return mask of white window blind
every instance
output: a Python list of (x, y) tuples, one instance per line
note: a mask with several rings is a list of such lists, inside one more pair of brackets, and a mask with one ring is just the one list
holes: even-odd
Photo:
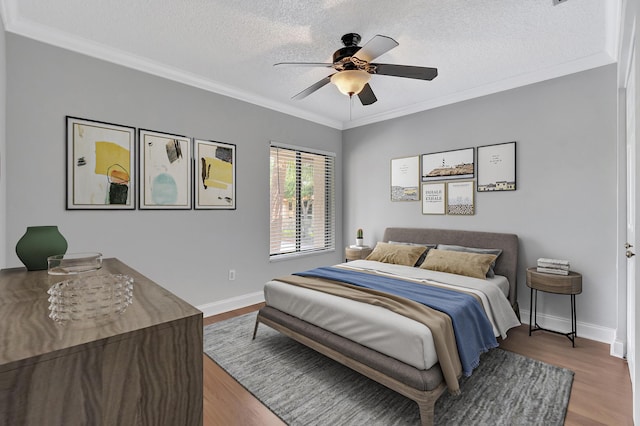
[(293, 147), (272, 144), (270, 150), (270, 258), (274, 259), (291, 255), (331, 250), (335, 250), (335, 221), (334, 154), (314, 152)]

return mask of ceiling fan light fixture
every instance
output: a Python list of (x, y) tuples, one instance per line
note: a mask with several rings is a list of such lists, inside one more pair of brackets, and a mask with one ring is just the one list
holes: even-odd
[(360, 93), (371, 78), (371, 75), (365, 71), (361, 70), (345, 70), (336, 73), (331, 76), (331, 81), (338, 89), (342, 93), (349, 96)]

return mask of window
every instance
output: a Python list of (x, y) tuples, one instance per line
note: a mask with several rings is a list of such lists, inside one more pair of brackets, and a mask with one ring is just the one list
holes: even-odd
[(289, 255), (334, 250), (335, 248), (335, 213), (334, 166), (335, 154), (316, 152), (295, 147), (272, 144), (270, 150), (270, 258), (275, 260)]

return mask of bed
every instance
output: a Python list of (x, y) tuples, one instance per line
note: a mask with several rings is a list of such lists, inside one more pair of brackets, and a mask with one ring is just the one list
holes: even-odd
[[(506, 331), (519, 324), (517, 284), (518, 237), (513, 234), (422, 228), (394, 228), (385, 229), (382, 242), (376, 246), (370, 260), (361, 260), (303, 272), (269, 281), (265, 286), (265, 306), (258, 312), (253, 337), (256, 338), (259, 323), (266, 325), (415, 401), (418, 405), (423, 426), (433, 424), (433, 410), (436, 401), (447, 388), (454, 393), (460, 374), (470, 375), (476, 366), (480, 353), (498, 345), (488, 341), (490, 332), (494, 343), (496, 337), (506, 338)], [(454, 311), (473, 311), (467, 319), (456, 319), (457, 314), (449, 316), (415, 302), (405, 301), (402, 296), (389, 296), (383, 291), (389, 286), (405, 289), (413, 296), (414, 288), (428, 292), (428, 298), (442, 298), (445, 305), (452, 299), (461, 298), (470, 308), (455, 307)], [(452, 257), (457, 263), (453, 270), (463, 262), (464, 275), (452, 274), (450, 265), (440, 268), (443, 258), (447, 263)], [(482, 324), (481, 331), (471, 330), (459, 324)], [(478, 346), (472, 350), (464, 347), (466, 341), (478, 341)], [(478, 267), (482, 269), (482, 276), (466, 276), (469, 267), (475, 275)], [(423, 246), (422, 258), (414, 264), (415, 254), (421, 251)], [(392, 251), (392, 257), (379, 258), (386, 251)], [(396, 263), (398, 253), (408, 258)]]

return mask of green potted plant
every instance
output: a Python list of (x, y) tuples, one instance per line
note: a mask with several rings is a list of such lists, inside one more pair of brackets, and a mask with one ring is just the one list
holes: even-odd
[(357, 231), (356, 238), (356, 245), (359, 246), (359, 247), (364, 245), (363, 242), (363, 231), (360, 227)]

